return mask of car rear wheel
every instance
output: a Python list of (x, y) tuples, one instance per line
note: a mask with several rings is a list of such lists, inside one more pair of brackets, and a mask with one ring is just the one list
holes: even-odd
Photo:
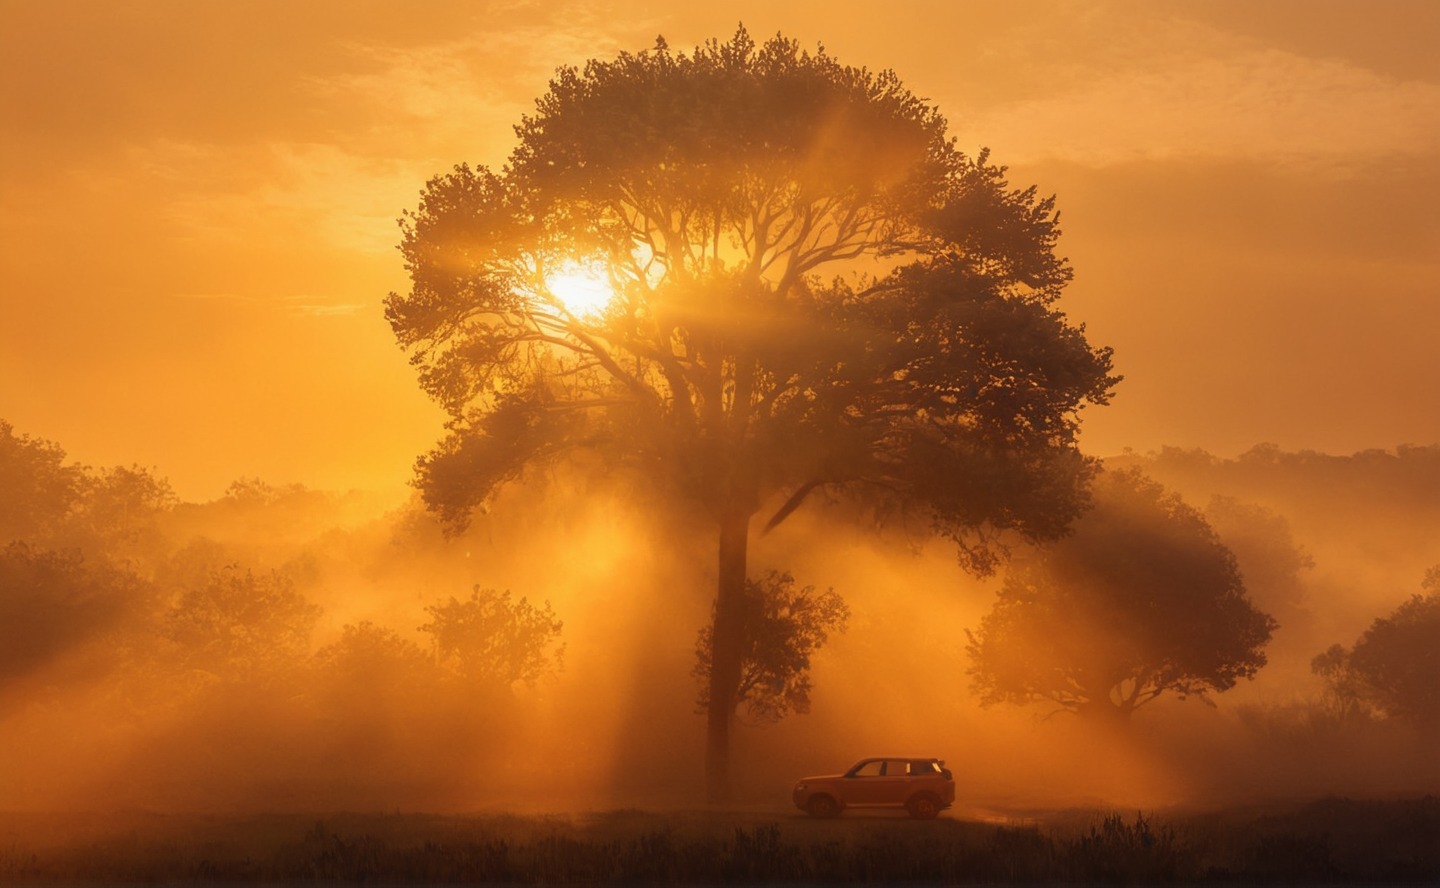
[(931, 794), (918, 794), (907, 801), (906, 808), (913, 819), (926, 820), (935, 818), (939, 814), (940, 806), (938, 800)]
[(807, 811), (811, 816), (820, 819), (826, 819), (836, 817), (839, 812), (839, 806), (833, 798), (827, 795), (817, 795), (808, 800)]

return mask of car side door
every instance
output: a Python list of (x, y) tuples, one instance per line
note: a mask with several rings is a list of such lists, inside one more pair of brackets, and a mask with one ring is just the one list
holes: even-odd
[(916, 779), (910, 775), (910, 761), (900, 759), (886, 759), (883, 768), (882, 784), (877, 786), (877, 804), (887, 804), (902, 805), (909, 799)]
[(884, 785), (884, 760), (871, 760), (860, 763), (849, 772), (844, 779), (844, 795), (846, 805), (871, 805), (879, 803)]

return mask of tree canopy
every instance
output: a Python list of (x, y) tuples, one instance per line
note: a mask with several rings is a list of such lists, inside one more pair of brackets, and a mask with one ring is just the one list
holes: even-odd
[(489, 589), (483, 590), (476, 586), (467, 600), (451, 598), (442, 603), (425, 608), (432, 621), (419, 628), (430, 635), (439, 660), (462, 678), (480, 685), (507, 689), (516, 682), (532, 684), (542, 675), (558, 667), (563, 653), (563, 646), (551, 650), (563, 627), (548, 603), (539, 608), (522, 598), (512, 603), (510, 593)]
[(296, 589), (293, 581), (281, 573), (258, 574), (232, 565), (213, 573), (205, 584), (186, 590), (165, 617), (164, 637), (174, 645), (176, 661), (185, 667), (223, 680), (257, 685), (286, 680), (288, 671), (308, 654), (311, 632), (323, 612)]
[(1412, 596), (1387, 616), (1376, 619), (1349, 650), (1336, 644), (1313, 660), (1311, 669), (1325, 680), (1328, 690), (1339, 706), (1341, 714), (1369, 710), (1410, 723), (1428, 737), (1440, 738), (1440, 695), (1435, 691), (1440, 681), (1440, 565), (1429, 570), (1422, 586), (1424, 593)]
[(16, 540), (43, 548), (82, 549), (97, 555), (102, 551), (116, 557), (131, 554), (156, 534), (155, 520), (174, 507), (177, 500), (167, 481), (138, 466), (100, 469), (65, 461), (66, 453), (58, 444), (15, 432), (10, 423), (0, 419), (0, 545)]
[(10, 423), (0, 419), (0, 489), (6, 492), (0, 500), (0, 543), (32, 538), (47, 531), (64, 519), (79, 497), (84, 479), (83, 467), (64, 464), (65, 452), (57, 444), (15, 432)]
[(148, 601), (150, 590), (144, 581), (132, 573), (103, 559), (88, 561), (79, 553), (35, 550), (20, 541), (0, 546), (0, 714), (4, 713), (10, 688), (68, 655), (72, 655), (79, 646), (116, 628), (139, 603)]
[[(665, 46), (560, 71), (517, 129), (519, 144), (502, 170), (461, 165), (427, 183), (418, 208), (404, 217), (401, 248), (413, 286), (386, 302), (387, 319), (419, 370), (422, 386), (450, 413), (449, 436), (418, 462), (418, 484), (431, 508), (456, 525), (527, 468), (585, 448), (658, 483), (707, 512), (716, 527), (719, 553), (710, 716), (711, 773), (720, 773), (743, 647), (741, 616), (751, 518), (763, 511), (766, 528), (778, 525), (820, 487), (884, 499), (925, 514), (977, 570), (991, 570), (998, 556), (992, 531), (1007, 528), (1036, 539), (1057, 535), (1080, 511), (1091, 466), (1075, 446), (1081, 406), (1105, 403), (1113, 384), (1109, 349), (1094, 348), (1055, 306), (1072, 270), (1054, 251), (1060, 230), (1053, 200), (1011, 185), (984, 152), (968, 157), (947, 137), (944, 117), (890, 73), (850, 67), (780, 36), (758, 45), (742, 28), (727, 42), (713, 40), (687, 54)], [(603, 306), (566, 299), (565, 282), (580, 275), (609, 292)]]
[(994, 607), (968, 641), (974, 684), (985, 704), (1047, 702), (1066, 710), (1103, 717), (1128, 718), (1134, 710), (1166, 693), (1200, 698), (1232, 688), (1240, 679), (1252, 677), (1267, 662), (1263, 650), (1277, 624), (1249, 601), (1235, 560), (1198, 511), (1136, 471), (1107, 472), (1095, 486), (1096, 507), (1076, 523), (1074, 533), (1011, 567)]
[(1217, 495), (1212, 497), (1204, 513), (1205, 519), (1236, 558), (1244, 578), (1248, 595), (1268, 611), (1279, 616), (1288, 625), (1307, 613), (1305, 574), (1314, 568), (1316, 562), (1307, 550), (1296, 542), (1288, 520), (1282, 515), (1266, 507), (1231, 496)]

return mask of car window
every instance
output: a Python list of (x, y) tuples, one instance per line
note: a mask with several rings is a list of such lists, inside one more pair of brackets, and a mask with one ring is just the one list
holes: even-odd
[(911, 776), (927, 776), (933, 774), (939, 773), (940, 769), (938, 763), (931, 761), (912, 761), (910, 770)]
[(885, 775), (890, 777), (907, 776), (909, 770), (907, 761), (899, 760), (888, 760), (885, 764)]
[(854, 770), (854, 776), (861, 777), (874, 777), (881, 776), (883, 761), (871, 761)]

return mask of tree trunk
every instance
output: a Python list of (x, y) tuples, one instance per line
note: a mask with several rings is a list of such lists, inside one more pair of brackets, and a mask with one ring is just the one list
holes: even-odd
[(744, 607), (749, 521), (749, 514), (737, 513), (722, 517), (719, 531), (718, 576), (712, 642), (707, 729), (706, 765), (707, 799), (712, 804), (726, 804), (732, 799), (729, 772), (730, 730), (736, 705), (736, 696), (741, 674), (745, 631)]

